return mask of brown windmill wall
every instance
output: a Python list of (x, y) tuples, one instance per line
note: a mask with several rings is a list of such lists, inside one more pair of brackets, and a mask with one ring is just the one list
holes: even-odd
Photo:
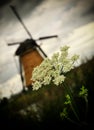
[(27, 87), (31, 85), (32, 83), (31, 79), (32, 75), (32, 72), (34, 68), (35, 67), (40, 64), (43, 60), (43, 58), (40, 54), (35, 48), (34, 50), (30, 51), (29, 52), (24, 54), (24, 55), (21, 56), (21, 62), (23, 66), (25, 79), (26, 85)]

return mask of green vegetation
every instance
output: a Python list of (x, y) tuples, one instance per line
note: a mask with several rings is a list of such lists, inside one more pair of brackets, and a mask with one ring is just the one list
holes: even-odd
[[(70, 100), (70, 96), (67, 95), (67, 99), (66, 97), (66, 93), (64, 89), (64, 87), (58, 87), (53, 85), (53, 83), (50, 87), (49, 85), (41, 88), (39, 90), (35, 91), (30, 90), (26, 92), (23, 92), (17, 95), (13, 96), (8, 100), (9, 99), (3, 99), (0, 104), (0, 114), (1, 126), (10, 126), (13, 128), (18, 127), (16, 126), (23, 128), (27, 127), (38, 128), (42, 127), (44, 128), (48, 128), (59, 127), (66, 128), (71, 126), (72, 127), (79, 127), (77, 128), (83, 127), (87, 128), (88, 125), (91, 129), (93, 127), (94, 121), (92, 120), (94, 113), (93, 101), (94, 95), (94, 72), (94, 58), (90, 59), (92, 60), (89, 60), (85, 63), (84, 63), (80, 66), (72, 70), (67, 74), (67, 78), (65, 80), (65, 84), (70, 87), (71, 91), (72, 89), (73, 96), (76, 102), (76, 104), (80, 113), (77, 111), (78, 114), (80, 119), (83, 123), (83, 126), (79, 126), (73, 123), (72, 121), (70, 124), (70, 120), (66, 120), (66, 118), (64, 118), (64, 116), (69, 118), (70, 116), (73, 120), (77, 120), (76, 119), (74, 115), (72, 110), (71, 112), (70, 105), (71, 101)], [(88, 98), (89, 101), (89, 104), (86, 103)], [(90, 108), (87, 111), (86, 106)], [(87, 96), (87, 89), (88, 91), (88, 97)], [(62, 114), (63, 116), (63, 121), (62, 118)], [(69, 108), (68, 110), (67, 112), (67, 108)], [(67, 105), (66, 107), (64, 106)]]

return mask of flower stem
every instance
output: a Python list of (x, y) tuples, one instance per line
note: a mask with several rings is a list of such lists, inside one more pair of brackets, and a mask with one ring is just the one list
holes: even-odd
[(73, 106), (72, 102), (70, 105), (73, 112), (78, 121), (80, 121), (79, 118), (79, 117)]
[(71, 99), (71, 104), (70, 105), (73, 112), (78, 121), (80, 121), (79, 117), (76, 110), (77, 110), (76, 107), (76, 105), (74, 99), (72, 95), (71, 89), (66, 86), (68, 85), (63, 84), (66, 91), (69, 95)]
[(81, 126), (81, 124), (75, 121), (68, 117), (66, 117), (66, 119), (75, 124), (79, 126)]
[(85, 119), (87, 119), (88, 107), (88, 100), (86, 96), (84, 97), (86, 104), (86, 108), (85, 115)]

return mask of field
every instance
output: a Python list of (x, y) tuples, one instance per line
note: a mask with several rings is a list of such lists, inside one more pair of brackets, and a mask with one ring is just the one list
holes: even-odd
[[(13, 96), (9, 99), (7, 99), (5, 98), (1, 100), (0, 105), (0, 126), (2, 126), (2, 128), (8, 127), (13, 129), (18, 128), (28, 128), (39, 129), (37, 128), (50, 129), (57, 128), (58, 130), (62, 128), (76, 128), (80, 129), (81, 128), (85, 128), (85, 129), (89, 127), (91, 128), (94, 127), (94, 120), (91, 119), (93, 119), (94, 111), (93, 102), (94, 94), (94, 58), (90, 59), (92, 60), (86, 60), (88, 61), (84, 63), (78, 67), (74, 69), (70, 72), (67, 75), (65, 82), (73, 91), (73, 95), (75, 98), (76, 104), (78, 107), (80, 111), (80, 115), (79, 116), (81, 121), (83, 121), (84, 120), (83, 113), (85, 109), (85, 104), (83, 100), (81, 99), (80, 101), (76, 96), (81, 87), (81, 86), (85, 86), (88, 90), (88, 106), (87, 117), (86, 117), (84, 125), (80, 126), (70, 122), (65, 119), (63, 121), (59, 114), (62, 112), (64, 106), (65, 94), (64, 88), (63, 86), (57, 87), (53, 85), (51, 86), (46, 86), (36, 91), (32, 91), (32, 89), (29, 90), (25, 92), (21, 92), (20, 94)], [(72, 113), (70, 111), (71, 115), (72, 117)]]

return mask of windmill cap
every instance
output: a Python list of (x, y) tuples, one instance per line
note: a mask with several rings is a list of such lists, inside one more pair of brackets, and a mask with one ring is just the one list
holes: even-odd
[(21, 55), (28, 51), (28, 50), (33, 49), (38, 45), (36, 44), (35, 40), (31, 39), (28, 39), (23, 42), (19, 44), (21, 45), (17, 48), (17, 49), (15, 53), (15, 55)]

